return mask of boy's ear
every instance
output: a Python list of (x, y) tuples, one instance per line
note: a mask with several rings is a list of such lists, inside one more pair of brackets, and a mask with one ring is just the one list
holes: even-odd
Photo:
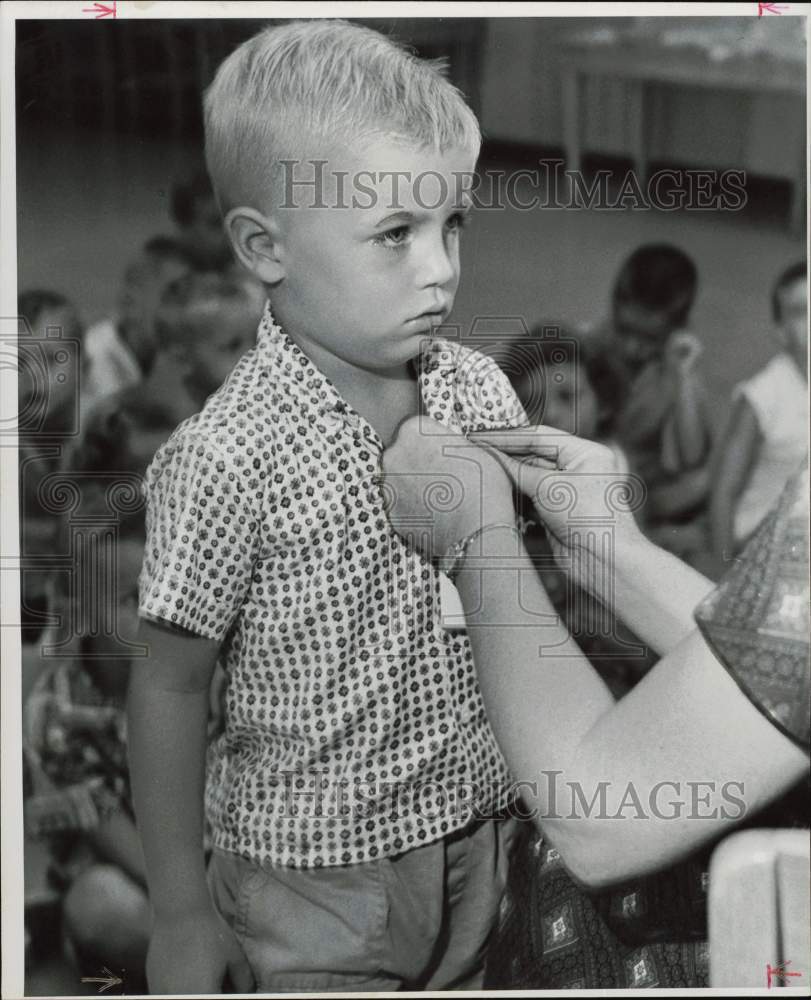
[(228, 212), (224, 220), (224, 224), (235, 252), (240, 262), (264, 284), (276, 284), (284, 278), (284, 268), (282, 264), (278, 230), (273, 221), (257, 210), (249, 207), (237, 207)]

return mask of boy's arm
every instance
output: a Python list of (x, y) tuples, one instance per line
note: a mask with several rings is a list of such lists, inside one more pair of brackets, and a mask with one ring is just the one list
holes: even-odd
[(735, 544), (734, 531), (734, 515), (736, 503), (751, 474), (762, 443), (762, 436), (756, 415), (745, 397), (741, 395), (735, 404), (719, 453), (712, 489), (710, 509), (713, 551), (719, 560), (726, 562), (732, 558)]
[(701, 355), (701, 345), (692, 334), (682, 332), (673, 335), (668, 346), (667, 365), (672, 375), (674, 387), (672, 407), (663, 427), (662, 440), (662, 467), (666, 473), (673, 474), (699, 466), (706, 460), (711, 442), (703, 388), (696, 370), (696, 365)]
[(648, 504), (652, 514), (658, 518), (666, 519), (676, 517), (682, 513), (696, 509), (709, 494), (711, 476), (709, 463), (705, 463), (697, 468), (688, 470), (672, 480), (649, 490), (648, 497)]
[(673, 390), (670, 380), (664, 377), (659, 363), (651, 363), (634, 379), (628, 391), (628, 396), (617, 418), (616, 431), (619, 440), (624, 446), (632, 448), (647, 441), (660, 430), (673, 404)]
[(203, 843), (203, 798), (209, 688), (220, 643), (142, 621), (138, 638), (149, 646), (149, 657), (133, 665), (130, 682), (128, 738), (133, 799), (144, 854), (149, 892), (154, 914), (154, 924), (147, 960), (147, 973), (150, 991), (162, 994), (221, 992), (226, 971), (238, 992), (250, 990), (254, 981), (235, 935), (217, 915), (207, 887)]

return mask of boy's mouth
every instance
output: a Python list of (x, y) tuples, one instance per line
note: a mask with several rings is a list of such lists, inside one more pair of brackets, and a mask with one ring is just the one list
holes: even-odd
[(446, 317), (449, 311), (444, 307), (439, 307), (433, 309), (427, 310), (411, 318), (406, 322), (413, 323), (420, 323), (432, 326), (439, 325)]

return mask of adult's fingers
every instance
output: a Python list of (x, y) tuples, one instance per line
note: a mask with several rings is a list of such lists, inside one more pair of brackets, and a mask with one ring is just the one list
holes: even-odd
[(555, 469), (555, 461), (549, 461), (532, 456), (528, 458), (521, 458), (515, 457), (495, 447), (484, 444), (484, 449), (496, 459), (518, 489), (527, 494), (530, 498), (534, 498), (544, 474)]
[(554, 462), (561, 448), (566, 446), (572, 438), (572, 435), (546, 425), (538, 425), (525, 428), (472, 432), (469, 439), (478, 444), (487, 444), (503, 452), (510, 454), (531, 454)]

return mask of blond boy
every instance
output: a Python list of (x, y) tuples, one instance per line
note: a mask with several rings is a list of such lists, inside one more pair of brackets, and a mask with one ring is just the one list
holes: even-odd
[[(147, 476), (149, 538), (141, 581), (142, 636), (152, 654), (132, 678), (130, 704), (132, 780), (155, 917), (148, 962), (149, 987), (156, 992), (217, 992), (226, 980), (239, 991), (335, 991), (476, 987), (504, 883), (510, 824), (494, 820), (509, 777), (485, 715), (467, 639), (442, 630), (439, 612), (439, 571), (391, 531), (376, 476), (381, 453), (403, 420), (419, 411), (462, 430), (518, 422), (524, 413), (492, 362), (431, 334), (451, 310), (459, 278), (459, 235), (481, 137), (474, 116), (440, 73), (371, 30), (334, 21), (312, 21), (269, 29), (244, 44), (224, 63), (206, 97), (207, 160), (236, 257), (266, 286), (270, 300), (253, 349), (199, 414), (183, 424), (158, 454)], [(227, 675), (224, 732), (204, 754), (208, 688), (218, 657)], [(204, 799), (214, 852), (206, 872), (203, 849)]]

